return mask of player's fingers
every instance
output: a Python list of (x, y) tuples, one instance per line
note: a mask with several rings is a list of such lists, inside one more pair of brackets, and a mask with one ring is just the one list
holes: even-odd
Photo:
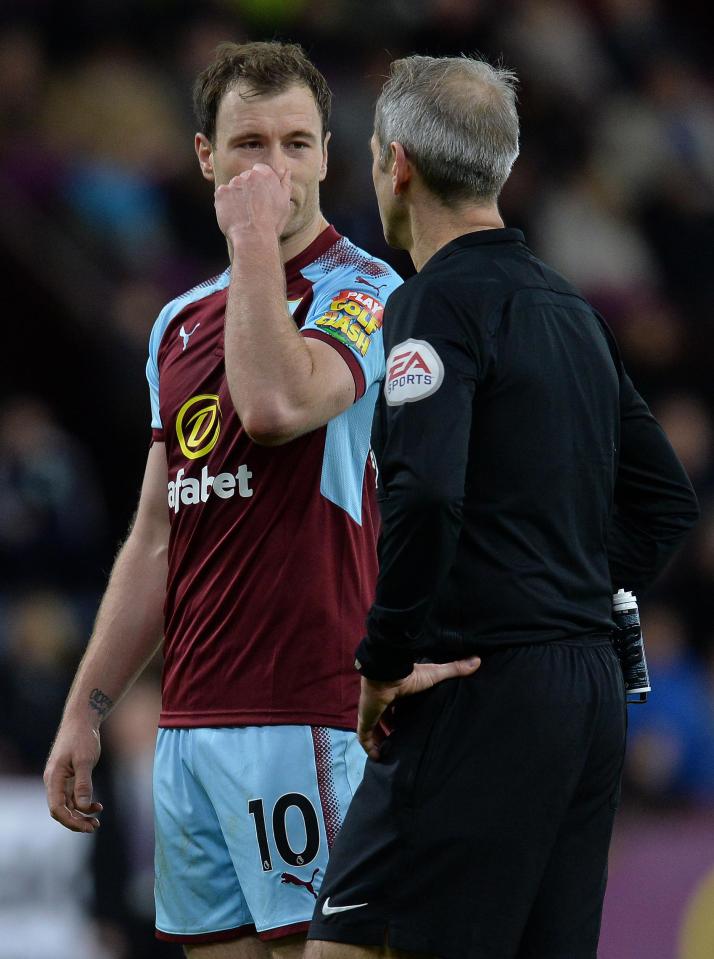
[(100, 826), (100, 822), (98, 815), (104, 808), (94, 800), (88, 806), (85, 812), (73, 808), (71, 803), (67, 804), (78, 831), (90, 833), (96, 831)]
[(48, 805), (51, 817), (59, 823), (72, 831), (90, 833), (99, 828), (99, 822), (95, 814), (101, 812), (102, 806), (97, 803), (90, 804), (89, 815), (83, 815), (71, 806), (71, 801), (66, 799), (63, 790), (59, 795), (55, 793), (48, 797)]
[(44, 780), (46, 791), (46, 797), (49, 810), (52, 817), (61, 821), (60, 817), (66, 807), (67, 797), (66, 791), (68, 784), (71, 784), (72, 779), (71, 775), (61, 768), (48, 765), (44, 775)]
[(259, 174), (263, 176), (272, 177), (277, 175), (274, 169), (269, 164), (261, 163), (254, 164), (252, 170)]
[(83, 833), (94, 833), (100, 826), (100, 820), (94, 816), (83, 815), (76, 810), (66, 807), (60, 811), (61, 815), (53, 817), (63, 825), (73, 831)]
[(230, 197), (234, 191), (232, 188), (234, 184), (232, 180), (231, 183), (218, 186), (214, 192), (214, 204), (217, 205), (225, 200), (225, 198)]
[(291, 172), (290, 168), (286, 168), (280, 180), (281, 187), (285, 193), (289, 194), (291, 189)]
[(93, 764), (88, 761), (78, 761), (75, 766), (75, 778), (73, 794), (74, 804), (79, 811), (83, 813), (87, 813), (91, 811), (92, 804), (92, 779), (91, 775)]
[(50, 805), (50, 811), (51, 817), (60, 824), (66, 828), (76, 832), (84, 831), (83, 824), (80, 824), (71, 810), (66, 805), (58, 806)]
[[(70, 828), (82, 832), (94, 832), (100, 825), (97, 815), (104, 809), (101, 804), (92, 798), (81, 809), (77, 807), (76, 797), (77, 779), (75, 778), (73, 788), (72, 780), (68, 780), (65, 789), (65, 818), (69, 818), (72, 824)], [(89, 768), (91, 773), (92, 765), (90, 761)], [(91, 789), (91, 777), (90, 779), (90, 791)]]

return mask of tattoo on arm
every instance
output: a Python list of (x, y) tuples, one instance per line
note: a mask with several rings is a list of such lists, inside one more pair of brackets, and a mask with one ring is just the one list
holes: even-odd
[(90, 694), (89, 701), (89, 706), (97, 712), (102, 719), (105, 717), (113, 705), (113, 700), (98, 688), (94, 688)]

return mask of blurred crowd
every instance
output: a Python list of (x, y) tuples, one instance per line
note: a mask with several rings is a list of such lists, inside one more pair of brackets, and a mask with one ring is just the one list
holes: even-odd
[[(523, 229), (533, 250), (569, 276), (604, 314), (617, 334), (627, 368), (669, 435), (699, 494), (703, 519), (686, 547), (641, 607), (654, 692), (647, 707), (631, 707), (625, 801), (645, 808), (714, 806), (714, 190), (714, 81), (703, 5), (678, 0), (327, 0), (1, 0), (0, 9), (0, 232), (4, 301), (0, 367), (0, 786), (40, 773), (71, 677), (87, 637), (111, 560), (134, 509), (150, 434), (144, 367), (150, 328), (163, 303), (226, 267), (225, 246), (193, 152), (192, 81), (222, 39), (281, 39), (301, 41), (330, 82), (335, 97), (329, 167), (322, 208), (337, 229), (410, 276), (409, 259), (385, 247), (372, 192), (368, 144), (374, 102), (391, 59), (414, 52), (440, 55), (478, 52), (515, 69), (521, 80), (522, 152), (500, 203), (506, 223)], [(148, 801), (153, 728), (158, 710), (158, 664), (107, 726), (107, 749), (97, 787), (115, 798), (118, 814), (94, 850), (94, 907), (102, 945), (88, 950), (94, 956), (177, 955), (143, 951), (151, 923), (151, 816)]]

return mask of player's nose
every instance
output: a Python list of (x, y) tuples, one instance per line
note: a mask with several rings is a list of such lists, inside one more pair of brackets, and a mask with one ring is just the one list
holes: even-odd
[(278, 142), (270, 146), (265, 162), (269, 165), (281, 180), (287, 169), (287, 164), (285, 156), (281, 146)]

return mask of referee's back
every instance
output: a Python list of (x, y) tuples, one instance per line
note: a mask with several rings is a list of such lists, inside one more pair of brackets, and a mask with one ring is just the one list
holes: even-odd
[(398, 553), (384, 541), (379, 561), (391, 594), (378, 595), (370, 626), (379, 629), (380, 610), (388, 611), (391, 630), (400, 601), (396, 579), (405, 582), (405, 596), (413, 596), (414, 578), (424, 580), (424, 601), (430, 604), (426, 630), (413, 633), (424, 611), (411, 605), (400, 610), (398, 645), (418, 640), (424, 655), (443, 658), (482, 648), (606, 634), (611, 627), (611, 594), (614, 587), (643, 588), (656, 575), (697, 512), (692, 489), (667, 440), (624, 373), (612, 335), (588, 302), (562, 277), (533, 256), (517, 229), (470, 232), (445, 246), (389, 300), (385, 317), (385, 340), (389, 356), (384, 394), (376, 425), (375, 446), (381, 462), (381, 509), (387, 525), (400, 522), (389, 503), (415, 528), (415, 551), (400, 536)]

